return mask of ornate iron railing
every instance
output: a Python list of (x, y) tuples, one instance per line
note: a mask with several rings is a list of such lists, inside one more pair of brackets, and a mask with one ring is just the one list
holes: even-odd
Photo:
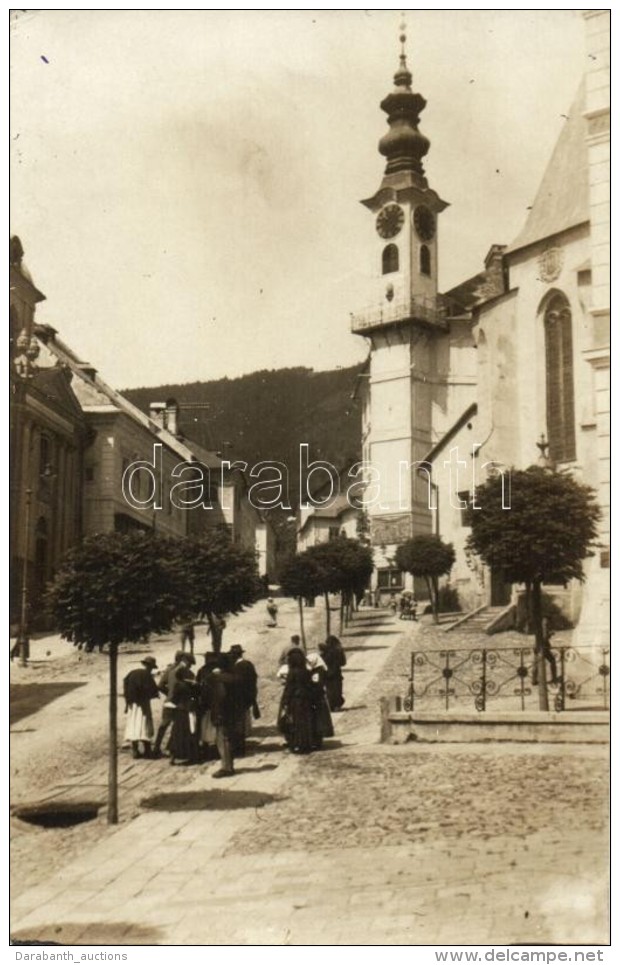
[[(516, 648), (489, 648), (412, 651), (408, 691), (404, 700), (398, 701), (405, 710), (424, 709), (475, 709), (483, 713), (492, 702), (494, 709), (514, 709), (515, 703), (523, 710), (534, 709), (538, 707), (535, 658), (532, 647)], [(569, 709), (572, 701), (590, 709), (609, 708), (610, 674), (609, 649), (565, 646), (553, 648), (547, 656), (549, 703), (557, 712)]]
[(438, 327), (445, 330), (447, 326), (445, 311), (442, 306), (438, 305), (436, 298), (417, 296), (410, 296), (390, 301), (377, 302), (355, 313), (351, 313), (351, 331), (355, 334), (362, 334), (367, 331), (381, 328), (398, 322), (415, 321), (434, 327)]

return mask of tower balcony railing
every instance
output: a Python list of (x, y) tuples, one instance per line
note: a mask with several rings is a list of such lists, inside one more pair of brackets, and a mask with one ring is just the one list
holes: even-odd
[(416, 323), (443, 330), (447, 330), (447, 323), (445, 309), (439, 305), (435, 297), (411, 296), (407, 298), (389, 301), (385, 300), (368, 306), (360, 311), (351, 314), (351, 331), (355, 334), (366, 334), (374, 330), (401, 323)]

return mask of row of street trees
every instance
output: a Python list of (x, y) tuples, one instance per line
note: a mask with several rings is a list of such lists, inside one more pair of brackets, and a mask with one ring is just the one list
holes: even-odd
[(331, 613), (329, 601), (329, 594), (340, 594), (340, 630), (348, 622), (352, 609), (368, 584), (373, 568), (372, 550), (355, 539), (340, 536), (335, 539), (312, 546), (303, 552), (295, 555), (284, 565), (280, 574), (280, 583), (284, 594), (297, 599), (299, 607), (301, 635), (305, 645), (305, 631), (303, 617), (303, 601), (323, 595), (325, 602), (326, 624), (326, 635), (331, 634)]
[[(225, 532), (214, 532), (202, 541), (168, 539), (155, 533), (109, 534), (88, 538), (69, 552), (48, 591), (48, 606), (63, 637), (90, 650), (108, 645), (110, 676), (110, 784), (108, 821), (117, 823), (117, 649), (122, 642), (137, 642), (170, 629), (177, 620), (204, 619), (210, 624), (213, 649), (221, 649), (221, 616), (237, 613), (257, 599), (261, 591), (255, 553), (233, 543)], [(531, 623), (535, 633), (541, 710), (548, 709), (545, 651), (548, 644), (544, 634), (541, 599), (542, 584), (584, 580), (583, 560), (592, 555), (600, 513), (591, 488), (578, 483), (572, 476), (532, 467), (510, 473), (510, 505), (504, 509), (504, 478), (492, 477), (476, 490), (476, 507), (472, 512), (468, 551), (479, 556), (489, 567), (503, 569), (507, 581), (524, 585), (531, 605)], [(284, 566), (279, 577), (284, 594), (298, 599), (301, 631), (304, 642), (303, 601), (309, 598), (324, 596), (327, 636), (331, 631), (330, 593), (341, 595), (341, 629), (368, 583), (373, 569), (372, 549), (358, 540), (340, 537), (293, 556)], [(455, 559), (454, 548), (435, 535), (419, 535), (397, 548), (396, 566), (426, 580), (434, 617), (438, 620), (438, 578), (449, 573)]]
[(169, 631), (178, 620), (201, 619), (209, 622), (213, 649), (217, 651), (221, 648), (221, 616), (235, 614), (256, 600), (261, 590), (255, 553), (234, 544), (226, 533), (218, 531), (202, 541), (170, 539), (152, 532), (112, 533), (88, 538), (68, 553), (48, 590), (47, 603), (62, 637), (88, 650), (109, 648), (109, 772), (108, 823), (118, 823), (117, 758), (117, 669), (119, 644), (144, 641), (150, 635)]

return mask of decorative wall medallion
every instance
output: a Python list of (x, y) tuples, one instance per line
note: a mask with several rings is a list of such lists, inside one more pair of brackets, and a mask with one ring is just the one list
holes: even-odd
[(545, 250), (539, 257), (539, 274), (540, 280), (547, 283), (556, 280), (559, 276), (563, 267), (564, 254), (562, 249), (555, 247)]

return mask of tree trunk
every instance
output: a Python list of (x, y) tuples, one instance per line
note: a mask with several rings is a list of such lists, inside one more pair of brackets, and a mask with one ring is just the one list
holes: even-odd
[(109, 753), (107, 820), (109, 824), (118, 824), (118, 765), (117, 742), (117, 665), (118, 649), (117, 644), (110, 643), (109, 650)]
[(304, 649), (306, 649), (306, 642), (304, 622), (303, 613), (303, 599), (301, 595), (297, 598), (298, 602), (300, 622), (300, 631), (301, 639)]
[(532, 611), (531, 588), (531, 584), (527, 581), (525, 584), (525, 633), (530, 635), (533, 626)]
[(341, 592), (340, 597), (339, 620), (339, 632), (340, 636), (342, 636), (344, 625), (345, 598), (344, 592)]
[(326, 621), (326, 634), (328, 637), (331, 633), (331, 617), (330, 612), (329, 593), (325, 591), (324, 596), (325, 601)]
[(433, 594), (433, 588), (430, 577), (425, 576), (425, 581), (428, 589), (430, 602), (434, 621), (437, 625), (439, 622), (438, 615), (436, 611), (436, 605), (435, 600)]
[(539, 709), (543, 711), (549, 711), (546, 669), (545, 648), (545, 642), (543, 628), (541, 590), (541, 584), (539, 580), (534, 580), (532, 584), (531, 597), (532, 610), (535, 638), (535, 657), (538, 673)]
[(207, 613), (207, 617), (211, 634), (212, 646), (213, 653), (220, 653), (222, 645), (223, 631), (219, 617), (210, 613)]

